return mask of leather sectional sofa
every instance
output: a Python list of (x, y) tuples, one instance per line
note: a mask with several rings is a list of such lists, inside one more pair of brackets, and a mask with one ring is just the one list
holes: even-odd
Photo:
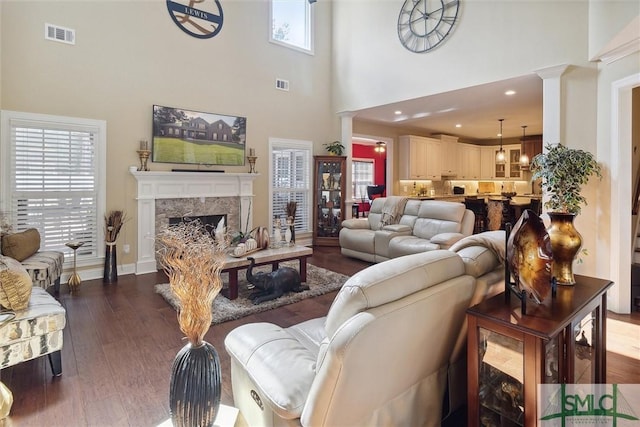
[(339, 237), (341, 254), (371, 262), (379, 262), (406, 255), (439, 249), (447, 249), (464, 237), (473, 234), (475, 215), (461, 203), (432, 200), (408, 200), (400, 197), (374, 198), (367, 219), (348, 219), (343, 221)]
[(224, 344), (231, 357), (231, 376), (234, 400), (249, 425), (284, 426), (300, 425), (309, 426), (413, 425), (438, 426), (443, 418), (466, 401), (466, 308), (503, 289), (504, 230), (485, 235), (475, 235), (461, 241), (451, 250), (437, 250), (396, 258), (370, 266), (351, 277), (339, 291), (326, 317), (314, 319), (286, 328), (269, 323), (254, 323), (241, 326), (229, 333)]

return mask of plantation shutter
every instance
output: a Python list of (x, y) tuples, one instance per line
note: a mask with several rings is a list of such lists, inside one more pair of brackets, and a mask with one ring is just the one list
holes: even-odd
[(55, 250), (69, 253), (70, 249), (64, 245), (70, 241), (81, 241), (85, 243), (77, 252), (78, 259), (97, 257), (99, 253), (100, 228), (103, 224), (99, 209), (98, 142), (102, 130), (99, 125), (85, 125), (78, 123), (65, 123), (13, 118), (9, 118), (10, 138), (9, 157), (11, 161), (10, 188), (10, 214), (14, 230), (20, 231), (30, 228), (38, 229), (41, 236), (41, 250)]
[(286, 222), (286, 203), (293, 201), (297, 202), (295, 225), (296, 232), (311, 232), (310, 215), (311, 203), (310, 199), (311, 163), (311, 144), (296, 142), (278, 141), (272, 144), (271, 162), (272, 180), (271, 184), (272, 194), (272, 216), (281, 218), (283, 226)]

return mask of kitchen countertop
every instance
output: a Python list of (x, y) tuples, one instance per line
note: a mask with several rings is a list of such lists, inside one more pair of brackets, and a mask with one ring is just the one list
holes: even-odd
[[(473, 197), (489, 199), (495, 200), (502, 199), (501, 193), (486, 193), (484, 194), (464, 194), (446, 195), (424, 196), (406, 196), (412, 200), (440, 200), (457, 199), (464, 200), (465, 197)], [(523, 198), (532, 199), (534, 198), (541, 199), (542, 196), (539, 194), (530, 194), (527, 193), (523, 194), (518, 194), (512, 198)]]

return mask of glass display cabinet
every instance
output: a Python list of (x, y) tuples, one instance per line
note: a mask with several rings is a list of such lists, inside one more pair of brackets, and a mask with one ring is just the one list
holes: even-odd
[[(501, 163), (495, 162), (495, 172), (494, 174), (495, 178), (505, 178), (507, 177), (506, 172), (506, 161), (505, 163)], [(497, 155), (498, 151), (499, 150), (495, 150), (493, 159), (494, 158), (495, 160)]]
[(315, 167), (314, 182), (314, 227), (313, 244), (321, 246), (339, 246), (338, 239), (342, 220), (344, 219), (346, 174), (346, 156), (314, 156)]
[(522, 176), (520, 163), (521, 148), (515, 149), (508, 149), (509, 161), (509, 178), (515, 178), (520, 179)]
[(468, 426), (537, 426), (540, 422), (537, 416), (538, 384), (606, 384), (606, 291), (614, 283), (608, 280), (575, 275), (577, 283), (573, 286), (558, 286), (556, 298), (549, 297), (539, 305), (528, 301), (526, 315), (522, 315), (520, 300), (513, 295), (508, 302), (503, 292), (467, 310), (468, 330)]

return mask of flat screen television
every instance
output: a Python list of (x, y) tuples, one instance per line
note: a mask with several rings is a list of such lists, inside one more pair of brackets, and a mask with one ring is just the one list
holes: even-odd
[(202, 112), (170, 107), (153, 105), (153, 124), (152, 161), (160, 163), (195, 164), (210, 165), (241, 166), (245, 165), (246, 117), (233, 116)]

